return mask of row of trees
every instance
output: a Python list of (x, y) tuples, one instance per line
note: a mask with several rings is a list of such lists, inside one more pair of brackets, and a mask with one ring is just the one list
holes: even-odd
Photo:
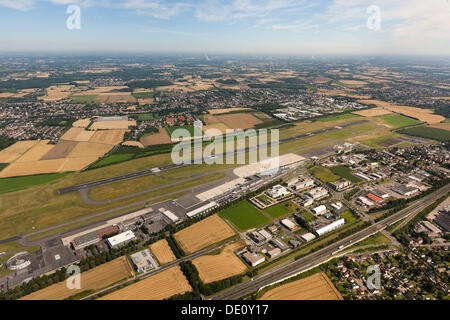
[(180, 264), (181, 270), (188, 280), (193, 290), (194, 295), (200, 294), (208, 296), (221, 291), (242, 282), (243, 278), (243, 274), (234, 276), (221, 280), (213, 282), (207, 284), (203, 283), (199, 276), (198, 271), (195, 266), (191, 261), (187, 261)]
[(173, 236), (174, 235), (169, 235), (166, 239), (170, 247), (177, 259), (181, 258), (186, 255), (184, 251), (179, 245)]

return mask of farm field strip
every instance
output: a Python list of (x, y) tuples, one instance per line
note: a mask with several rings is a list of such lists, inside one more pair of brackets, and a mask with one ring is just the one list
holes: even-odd
[(117, 282), (131, 277), (133, 273), (127, 261), (126, 257), (122, 257), (109, 262), (89, 270), (81, 274), (81, 280), (82, 288), (71, 290), (68, 289), (65, 281), (55, 284), (26, 296), (19, 300), (61, 300), (82, 292), (89, 290), (99, 290)]
[(235, 233), (231, 227), (216, 214), (194, 224), (187, 228), (175, 233), (174, 237), (186, 253), (193, 253), (221, 241), (231, 237), (235, 235)]

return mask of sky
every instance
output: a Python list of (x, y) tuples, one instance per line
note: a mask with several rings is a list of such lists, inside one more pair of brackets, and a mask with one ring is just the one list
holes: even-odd
[[(450, 0), (228, 0), (56, 0), (0, 0), (0, 52), (107, 52), (192, 53), (211, 54), (215, 53), (248, 54), (390, 54), (450, 55)], [(75, 11), (66, 12), (70, 6), (80, 9), (79, 29), (73, 15)]]

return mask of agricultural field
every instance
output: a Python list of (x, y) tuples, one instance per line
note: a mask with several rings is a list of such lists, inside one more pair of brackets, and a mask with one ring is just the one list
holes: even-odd
[(387, 102), (378, 100), (358, 100), (357, 102), (369, 105), (374, 104), (379, 107), (397, 113), (403, 114), (403, 115), (417, 119), (422, 122), (425, 122), (429, 124), (433, 124), (440, 123), (446, 119), (442, 116), (433, 114), (433, 110), (429, 109), (425, 109), (407, 106), (401, 106)]
[(450, 131), (450, 123), (448, 122), (444, 123), (441, 123), (433, 125), (431, 125), (428, 127), (434, 128)]
[(270, 220), (257, 209), (248, 201), (244, 200), (222, 211), (219, 215), (223, 218), (228, 220), (234, 224), (238, 228), (242, 231), (255, 228), (270, 222)]
[(241, 274), (246, 271), (247, 267), (233, 252), (245, 246), (245, 243), (239, 241), (226, 246), (217, 254), (212, 254), (206, 255), (193, 259), (192, 261), (199, 273), (199, 276), (203, 283), (208, 283), (228, 278), (235, 275)]
[(175, 131), (178, 129), (183, 129), (188, 131), (191, 138), (192, 137), (202, 137), (202, 132), (199, 136), (195, 136), (194, 127), (195, 126), (190, 125), (186, 125), (184, 126), (178, 126), (170, 127), (166, 128), (167, 131), (169, 136), (171, 137), (174, 131)]
[(122, 280), (129, 278), (133, 275), (132, 269), (128, 263), (126, 257), (121, 257), (87, 271), (81, 274), (81, 280), (82, 288), (80, 289), (69, 290), (66, 285), (65, 281), (55, 284), (26, 296), (19, 300), (62, 300), (80, 293), (90, 290), (96, 291), (107, 287)]
[(330, 182), (334, 182), (340, 179), (340, 176), (336, 175), (328, 168), (327, 168), (320, 166), (316, 166), (312, 168), (307, 171), (312, 174), (317, 178), (323, 182), (325, 183)]
[(67, 98), (71, 95), (71, 89), (75, 86), (71, 85), (58, 85), (54, 86), (50, 86), (47, 90), (46, 89), (47, 95), (38, 97), (39, 100), (48, 101), (56, 101)]
[(345, 166), (334, 166), (336, 167), (331, 167), (329, 168), (330, 170), (333, 174), (350, 181), (353, 183), (357, 183), (361, 181), (363, 181), (358, 177), (354, 176), (349, 168)]
[(89, 126), (91, 122), (91, 120), (89, 119), (82, 119), (75, 121), (72, 125), (73, 127), (80, 128), (85, 128)]
[(229, 127), (222, 123), (214, 123), (216, 124), (212, 124), (203, 126), (203, 131), (210, 137), (214, 137), (215, 135), (210, 134), (212, 133), (207, 133), (208, 130), (214, 129), (220, 131), (221, 134), (224, 135), (226, 134), (227, 130), (233, 130), (229, 128)]
[(66, 141), (83, 141), (85, 142), (90, 140), (90, 138), (96, 133), (93, 131), (88, 131), (83, 128), (73, 127), (72, 126), (61, 138), (61, 140)]
[(71, 173), (53, 173), (55, 174), (35, 175), (23, 177), (16, 177), (10, 178), (0, 179), (0, 194), (18, 191), (31, 187), (36, 186), (41, 186), (46, 185), (59, 179)]
[(393, 129), (410, 126), (417, 125), (421, 124), (421, 122), (411, 118), (397, 114), (390, 114), (392, 115), (388, 115), (380, 116), (380, 118), (391, 128), (395, 128)]
[(212, 109), (208, 110), (209, 113), (213, 115), (222, 114), (231, 113), (229, 112), (243, 111), (252, 110), (249, 108), (241, 108), (235, 107), (237, 108), (233, 108), (217, 109)]
[(91, 169), (98, 168), (109, 165), (124, 162), (133, 159), (135, 155), (133, 154), (113, 154), (103, 158), (89, 167)]
[(308, 277), (279, 286), (264, 293), (260, 300), (343, 300), (341, 295), (330, 280), (325, 273), (321, 272)]
[(275, 219), (296, 212), (294, 211), (298, 208), (296, 205), (289, 201), (281, 203), (280, 203), (265, 209), (264, 208), (264, 212), (265, 212), (273, 218)]
[(163, 265), (171, 262), (176, 260), (176, 256), (173, 253), (166, 239), (162, 239), (150, 245), (150, 249), (160, 264)]
[(238, 113), (234, 114), (228, 114), (215, 116), (219, 121), (219, 122), (223, 123), (227, 126), (232, 129), (244, 129), (252, 128), (257, 125), (263, 123), (263, 121), (262, 121), (251, 114), (247, 113)]
[(10, 146), (0, 151), (0, 163), (9, 163), (13, 162), (19, 158), (40, 141), (36, 140), (30, 140), (28, 141), (21, 141), (17, 142)]
[(159, 133), (152, 134), (145, 136), (140, 139), (140, 141), (145, 147), (154, 145), (167, 144), (173, 143), (172, 142), (165, 128), (159, 128)]
[(78, 104), (87, 103), (91, 103), (99, 96), (97, 95), (81, 95), (79, 96), (75, 95), (70, 97), (73, 103), (80, 103)]
[(182, 294), (193, 290), (178, 265), (173, 267), (146, 278), (100, 298), (99, 300), (162, 300), (178, 294)]
[(377, 108), (371, 108), (371, 109), (356, 111), (352, 113), (355, 114), (366, 117), (374, 117), (379, 116), (392, 114), (392, 112), (388, 110), (384, 109), (380, 107), (375, 107)]
[(399, 133), (430, 139), (441, 141), (445, 142), (450, 140), (450, 131), (437, 128), (430, 127), (426, 127), (422, 126), (423, 127), (416, 127), (404, 129), (400, 130)]
[(223, 220), (217, 215), (213, 215), (199, 222), (194, 224), (189, 227), (178, 232), (174, 236), (175, 238), (183, 250), (187, 253), (193, 253), (216, 243), (229, 238), (235, 235), (234, 230)]
[(118, 120), (114, 121), (98, 121), (93, 123), (90, 128), (92, 130), (99, 130), (118, 129), (127, 129), (131, 126), (136, 126), (136, 121), (134, 120)]

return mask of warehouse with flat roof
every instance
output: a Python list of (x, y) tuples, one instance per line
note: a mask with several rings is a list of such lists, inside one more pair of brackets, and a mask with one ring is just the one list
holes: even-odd
[(112, 237), (108, 238), (107, 241), (109, 245), (111, 248), (115, 248), (125, 244), (130, 241), (135, 239), (136, 238), (134, 233), (130, 230), (125, 232), (124, 232)]

